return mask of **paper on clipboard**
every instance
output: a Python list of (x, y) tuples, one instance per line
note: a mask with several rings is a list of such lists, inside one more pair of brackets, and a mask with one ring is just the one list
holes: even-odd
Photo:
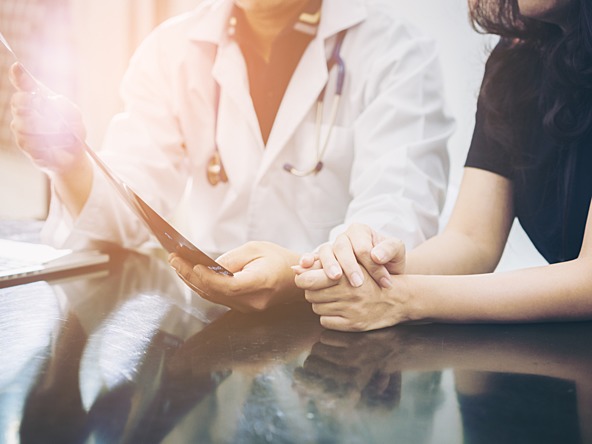
[[(73, 130), (72, 135), (83, 147), (94, 163), (101, 171), (138, 218), (143, 221), (165, 250), (171, 253), (175, 253), (193, 264), (201, 264), (218, 273), (232, 276), (233, 274), (196, 247), (153, 209), (142, 199), (124, 182), (118, 178), (89, 146), (86, 142), (80, 139)], [(16, 63), (20, 61), (0, 31), (0, 42), (9, 52)]]

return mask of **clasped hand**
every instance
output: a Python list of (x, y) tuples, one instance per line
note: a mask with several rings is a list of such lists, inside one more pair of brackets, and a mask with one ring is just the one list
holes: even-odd
[(365, 225), (354, 224), (332, 244), (323, 244), (316, 253), (302, 256), (299, 265), (294, 268), (296, 275), (295, 282), (297, 286), (305, 291), (305, 297), (312, 305), (313, 311), (319, 315), (321, 324), (326, 328), (347, 331), (362, 331), (378, 329), (399, 323), (407, 320), (406, 307), (409, 297), (406, 288), (405, 270), (406, 254), (404, 244), (399, 240), (382, 236)]

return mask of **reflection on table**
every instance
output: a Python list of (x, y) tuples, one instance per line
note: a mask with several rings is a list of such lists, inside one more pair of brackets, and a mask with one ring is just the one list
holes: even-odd
[(190, 292), (162, 259), (126, 252), (117, 253), (107, 276), (51, 283), (39, 282), (0, 290), (0, 442), (195, 443), (490, 443), (569, 443), (592, 442), (592, 358), (588, 348), (592, 340), (592, 323), (517, 325), (428, 325), (402, 326), (366, 333), (341, 333), (324, 330), (306, 303), (289, 304), (261, 313), (244, 315), (210, 303)]

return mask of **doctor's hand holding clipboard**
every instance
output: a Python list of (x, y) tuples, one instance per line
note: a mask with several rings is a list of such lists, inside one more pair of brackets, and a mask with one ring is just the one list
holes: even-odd
[(188, 261), (176, 255), (171, 255), (170, 262), (180, 276), (192, 289), (203, 297), (213, 302), (225, 305), (243, 312), (264, 310), (280, 302), (285, 303), (296, 301), (301, 296), (301, 292), (293, 287), (294, 274), (291, 268), (299, 259), (299, 255), (276, 244), (265, 242), (250, 242), (217, 258), (216, 262), (235, 274), (232, 278), (213, 272), (203, 265), (193, 265)]
[[(297, 299), (300, 291), (284, 283), (293, 283), (293, 273), (290, 267), (298, 261), (299, 255), (272, 243), (262, 242), (251, 242), (220, 257), (215, 262), (189, 243), (190, 248), (198, 253), (176, 249), (177, 236), (182, 238), (184, 248), (188, 242), (110, 171), (106, 165), (84, 143), (86, 131), (77, 107), (63, 96), (54, 93), (33, 77), (18, 61), (11, 68), (10, 75), (11, 81), (17, 90), (12, 99), (12, 107), (15, 117), (12, 125), (19, 147), (33, 162), (51, 178), (60, 195), (74, 218), (80, 213), (90, 190), (94, 171), (92, 160), (96, 162), (129, 205), (139, 218), (144, 220), (152, 232), (170, 254), (169, 261), (180, 277), (190, 288), (208, 300), (242, 311), (260, 311), (269, 307), (279, 294), (285, 302)], [(167, 234), (171, 230), (177, 235), (174, 239)], [(169, 237), (169, 242), (160, 240), (163, 235)], [(235, 277), (230, 269), (238, 273)]]
[[(189, 242), (169, 225), (129, 188), (114, 176), (97, 156), (84, 145), (85, 129), (77, 107), (62, 96), (55, 94), (34, 78), (18, 61), (12, 67), (10, 73), (12, 83), (19, 90), (13, 96), (12, 105), (15, 118), (12, 126), (19, 146), (37, 166), (49, 175), (56, 187), (63, 191), (59, 193), (74, 217), (79, 214), (89, 193), (93, 175), (92, 158), (113, 183), (138, 216), (145, 221), (159, 241), (163, 235), (170, 237), (170, 241), (161, 241), (163, 247), (170, 252), (170, 263), (184, 282), (204, 298), (240, 311), (259, 311), (269, 307), (279, 294), (285, 302), (295, 300), (300, 292), (291, 285), (284, 285), (293, 281), (293, 273), (290, 267), (298, 261), (299, 255), (272, 243), (260, 242), (251, 242), (220, 257), (214, 262), (198, 250), (199, 256), (192, 255), (179, 250), (174, 243), (180, 235), (185, 244)], [(176, 235), (174, 239), (167, 234), (171, 229)], [(197, 250), (190, 243), (190, 249)], [(237, 272), (235, 277), (230, 270)], [(30, 133), (34, 127), (35, 135)]]
[[(69, 173), (79, 167), (82, 171), (86, 171), (87, 155), (116, 190), (132, 212), (141, 220), (168, 252), (184, 259), (195, 265), (200, 264), (217, 273), (232, 276), (231, 272), (221, 266), (196, 247), (155, 211), (126, 184), (119, 179), (100, 158), (83, 140), (85, 130), (75, 107), (62, 97), (52, 93), (42, 84), (34, 79), (20, 63), (16, 63), (11, 71), (13, 82), (20, 89), (20, 93), (15, 94), (13, 104), (16, 113), (21, 115), (21, 120), (16, 119), (13, 128), (24, 128), (20, 132), (25, 132), (36, 125), (36, 115), (43, 117), (38, 126), (45, 128), (39, 136), (44, 140), (45, 148), (19, 140), (19, 144), (30, 158), (50, 175), (66, 181), (70, 180)], [(33, 94), (32, 109), (27, 109), (26, 105)], [(1, 38), (4, 45), (12, 52), (5, 39)], [(70, 204), (70, 208), (78, 208), (75, 202)], [(73, 188), (72, 184), (65, 187)], [(53, 123), (44, 127), (49, 122)]]

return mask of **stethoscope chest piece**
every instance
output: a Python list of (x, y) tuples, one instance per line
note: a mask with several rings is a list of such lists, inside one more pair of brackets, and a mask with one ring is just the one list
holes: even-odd
[(209, 160), (206, 171), (207, 175), (207, 179), (210, 184), (214, 186), (221, 182), (225, 183), (228, 182), (228, 179), (219, 154), (218, 150), (215, 151)]

